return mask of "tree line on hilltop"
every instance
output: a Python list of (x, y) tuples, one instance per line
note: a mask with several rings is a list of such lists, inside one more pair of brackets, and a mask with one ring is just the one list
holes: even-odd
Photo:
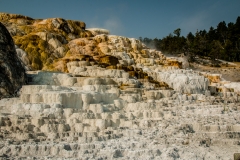
[(184, 54), (189, 56), (193, 61), (195, 56), (205, 57), (209, 57), (213, 60), (220, 59), (230, 61), (235, 61), (240, 62), (240, 17), (238, 17), (235, 24), (231, 22), (226, 25), (225, 21), (220, 22), (217, 26), (217, 28), (211, 27), (208, 31), (204, 30), (197, 31), (195, 34), (189, 32), (186, 37), (181, 36), (181, 29), (179, 28), (175, 30), (167, 36), (160, 39), (154, 38), (156, 39), (145, 38), (139, 37), (139, 40), (144, 43), (151, 48), (153, 47), (158, 50), (160, 50), (164, 53), (175, 54), (180, 54), (184, 53)]

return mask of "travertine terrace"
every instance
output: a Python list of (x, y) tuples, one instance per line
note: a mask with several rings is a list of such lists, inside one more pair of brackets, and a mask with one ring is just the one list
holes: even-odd
[[(239, 83), (235, 82), (224, 81), (220, 75), (201, 72), (181, 68), (181, 63), (175, 59), (166, 57), (159, 51), (150, 49), (135, 39), (112, 35), (106, 29), (85, 29), (83, 23), (73, 22), (82, 26), (79, 32), (89, 37), (85, 38), (73, 37), (75, 32), (70, 30), (68, 34), (63, 34), (61, 43), (59, 36), (61, 26), (54, 33), (46, 32), (42, 33), (36, 32), (24, 36), (36, 35), (37, 42), (45, 43), (49, 48), (48, 58), (39, 60), (39, 64), (31, 58), (29, 47), (16, 46), (18, 55), (24, 62), (29, 84), (22, 86), (16, 97), (0, 99), (0, 158), (5, 159), (11, 158), (36, 159), (140, 159), (233, 159), (234, 153), (240, 153), (240, 92)], [(46, 24), (51, 30), (50, 23), (56, 26), (61, 23), (69, 27), (71, 21), (65, 21), (61, 19), (34, 20), (24, 17), (19, 18), (25, 19), (24, 23), (35, 25)], [(17, 24), (24, 21), (18, 19), (10, 20), (6, 16), (4, 21), (8, 28), (14, 30), (14, 26), (20, 28)], [(34, 67), (40, 67), (44, 70), (34, 70)], [(53, 59), (50, 65), (46, 59)], [(15, 41), (22, 37), (15, 37)]]

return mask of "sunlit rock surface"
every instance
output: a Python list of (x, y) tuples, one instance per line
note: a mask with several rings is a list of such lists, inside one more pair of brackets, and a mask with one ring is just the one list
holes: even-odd
[[(149, 49), (137, 39), (124, 37), (120, 36), (110, 35), (108, 30), (104, 29), (94, 28), (86, 29), (86, 23), (79, 21), (66, 20), (61, 18), (39, 19), (33, 19), (26, 16), (4, 13), (0, 13), (0, 20), (8, 29), (12, 36), (16, 45), (18, 55), (24, 63), (28, 70), (48, 70), (69, 72), (66, 69), (66, 62), (87, 59), (88, 61), (92, 61), (99, 65), (102, 65), (101, 57), (107, 55), (115, 57), (119, 60), (118, 64), (126, 66), (135, 64), (152, 65), (158, 64), (165, 65), (173, 65), (181, 67), (181, 63), (180, 62), (168, 59), (159, 51)], [(104, 63), (105, 67), (113, 64), (109, 63)]]
[[(115, 74), (96, 74), (103, 72), (96, 69), (95, 75), (87, 75), (83, 76), (79, 75), (56, 72), (34, 71), (28, 71), (29, 85), (22, 86), (19, 98), (9, 98), (0, 100), (0, 109), (1, 113), (0, 122), (1, 128), (0, 139), (2, 157), (16, 157), (20, 158), (35, 157), (39, 159), (50, 158), (79, 158), (110, 159), (114, 158), (131, 159), (172, 159), (216, 159), (227, 159), (240, 150), (239, 143), (240, 123), (239, 114), (239, 102), (240, 98), (238, 92), (226, 90), (217, 90), (214, 92), (206, 89), (204, 93), (186, 94), (176, 90), (170, 89), (147, 89), (142, 81), (132, 78), (119, 76), (117, 79)], [(227, 84), (222, 84), (218, 83), (218, 88), (224, 87)], [(126, 89), (121, 87), (124, 81)]]

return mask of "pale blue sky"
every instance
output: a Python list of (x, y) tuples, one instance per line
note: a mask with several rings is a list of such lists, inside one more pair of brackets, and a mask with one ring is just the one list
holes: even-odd
[(34, 18), (39, 18), (43, 19), (47, 18), (60, 17), (67, 19), (79, 20), (85, 22), (88, 28), (96, 27), (108, 29), (110, 30), (111, 34), (119, 35), (136, 38), (141, 37), (156, 38), (161, 38), (171, 33), (177, 28), (181, 28), (182, 32), (184, 36), (191, 31), (194, 33), (198, 30), (209, 29), (212, 25), (215, 29), (219, 22), (224, 21), (227, 23), (236, 21), (237, 17), (240, 16), (240, 0), (203, 0), (199, 1), (193, 0), (0, 0), (0, 12), (5, 12), (9, 13), (22, 14)]

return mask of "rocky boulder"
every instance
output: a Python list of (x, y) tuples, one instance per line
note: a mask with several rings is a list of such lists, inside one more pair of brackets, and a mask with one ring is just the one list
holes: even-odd
[(17, 56), (13, 40), (8, 31), (2, 23), (0, 23), (0, 98), (6, 97), (10, 97), (14, 96), (24, 83), (25, 85), (27, 80), (24, 67), (22, 65), (20, 60)]

